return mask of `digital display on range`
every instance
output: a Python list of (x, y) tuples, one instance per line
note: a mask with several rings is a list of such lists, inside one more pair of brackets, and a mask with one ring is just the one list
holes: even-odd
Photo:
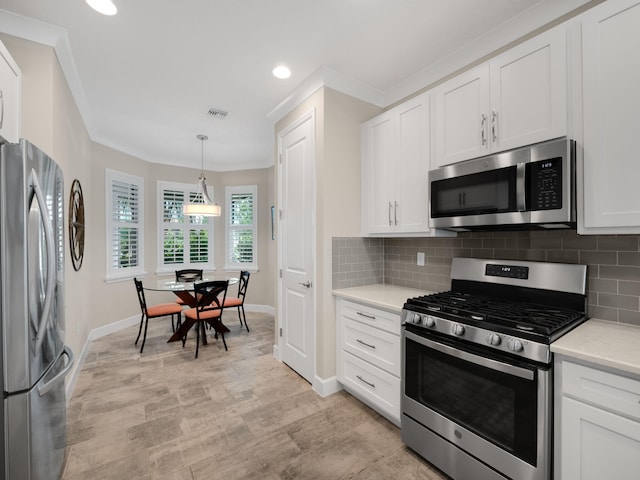
[(521, 279), (528, 280), (529, 272), (529, 267), (509, 265), (488, 264), (486, 265), (485, 274), (487, 276), (491, 276), (508, 278)]

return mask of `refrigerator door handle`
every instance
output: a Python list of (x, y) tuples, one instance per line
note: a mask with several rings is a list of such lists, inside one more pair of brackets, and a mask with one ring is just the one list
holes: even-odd
[(52, 223), (48, 213), (47, 205), (38, 180), (36, 172), (32, 169), (30, 175), (30, 181), (38, 204), (41, 217), (44, 226), (45, 238), (47, 253), (47, 277), (44, 304), (38, 328), (36, 332), (36, 337), (35, 352), (39, 351), (45, 336), (46, 326), (50, 314), (54, 292), (56, 276), (56, 248)]
[(46, 383), (37, 387), (38, 393), (40, 396), (44, 396), (46, 394), (61, 380), (69, 373), (72, 368), (74, 364), (74, 355), (71, 349), (67, 345), (63, 350), (62, 355), (66, 355), (68, 359), (67, 363), (63, 370), (61, 371), (50, 380)]

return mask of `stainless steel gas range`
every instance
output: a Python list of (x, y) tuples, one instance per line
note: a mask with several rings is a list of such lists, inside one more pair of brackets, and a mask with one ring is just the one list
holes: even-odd
[(552, 263), (454, 258), (452, 265), (450, 291), (407, 300), (402, 312), (403, 330), (402, 395), (401, 436), (407, 445), (455, 480), (547, 480), (551, 478), (552, 458), (552, 389), (553, 383), (551, 343), (586, 320), (586, 266)]

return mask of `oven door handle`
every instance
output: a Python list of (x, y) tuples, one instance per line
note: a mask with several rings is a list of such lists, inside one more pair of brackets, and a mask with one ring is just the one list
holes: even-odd
[(426, 347), (431, 348), (445, 354), (485, 367), (508, 374), (513, 375), (529, 380), (534, 380), (534, 371), (477, 355), (424, 338), (405, 330), (405, 337)]

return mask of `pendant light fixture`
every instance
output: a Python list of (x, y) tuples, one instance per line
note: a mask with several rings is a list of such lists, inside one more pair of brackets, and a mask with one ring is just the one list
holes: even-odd
[[(204, 158), (204, 141), (208, 140), (208, 136), (199, 134), (195, 137), (201, 141), (201, 173), (198, 180), (198, 191), (194, 202), (183, 204), (183, 215), (209, 216), (221, 216), (221, 207), (210, 198), (207, 189), (203, 166)], [(199, 201), (199, 197), (201, 197), (201, 201)]]
[(111, 0), (86, 0), (86, 3), (92, 8), (100, 13), (104, 15), (111, 16), (117, 14), (117, 8)]

